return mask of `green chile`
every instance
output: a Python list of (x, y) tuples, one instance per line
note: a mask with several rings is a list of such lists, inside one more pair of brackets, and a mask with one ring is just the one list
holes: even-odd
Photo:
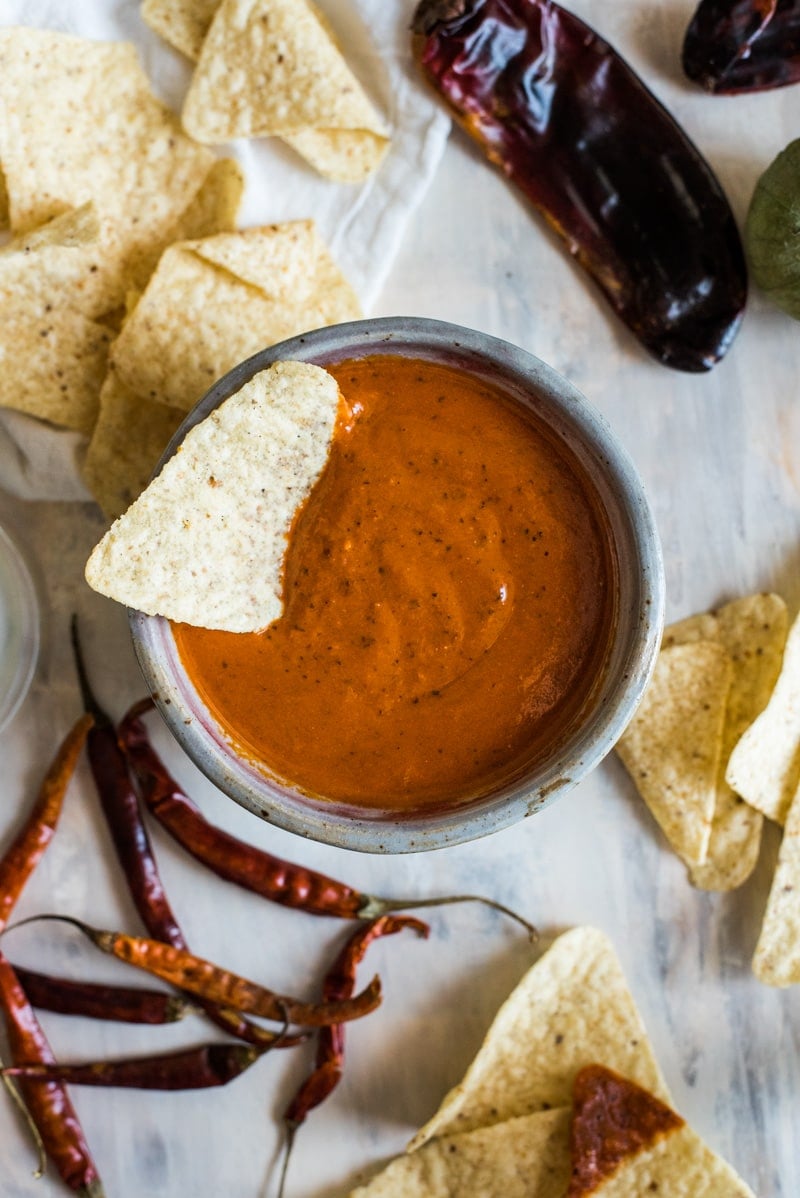
[(794, 318), (800, 320), (800, 138), (792, 142), (782, 151), (759, 179), (753, 195), (745, 226), (744, 241), (753, 279), (774, 303)]

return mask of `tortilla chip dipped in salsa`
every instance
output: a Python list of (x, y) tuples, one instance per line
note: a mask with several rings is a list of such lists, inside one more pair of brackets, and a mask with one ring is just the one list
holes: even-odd
[(602, 1065), (589, 1065), (576, 1076), (571, 1134), (572, 1173), (565, 1198), (641, 1198), (653, 1193), (668, 1198), (754, 1198), (753, 1193), (726, 1162), (714, 1154), (671, 1108), (637, 1084)]
[[(280, 136), (324, 176), (343, 182), (362, 182), (378, 166), (390, 144), (384, 123), (346, 63), (319, 14), (306, 0), (222, 0), (203, 40), (198, 61), (183, 108), (183, 128), (200, 143), (219, 144), (238, 138)], [(180, 38), (184, 46), (192, 43), (192, 33)], [(171, 22), (156, 18), (162, 32)]]
[(87, 581), (95, 589), (141, 611), (236, 632), (262, 630), (282, 612), (282, 570), (289, 529), (298, 505), (302, 503), (325, 465), (339, 402), (339, 390), (333, 378), (323, 370), (305, 363), (280, 362), (254, 376), (238, 392), (189, 431), (173, 457), (129, 510), (116, 522), (94, 550), (86, 566)]

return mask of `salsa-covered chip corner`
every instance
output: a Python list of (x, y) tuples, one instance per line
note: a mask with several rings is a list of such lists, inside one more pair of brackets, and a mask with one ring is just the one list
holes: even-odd
[(337, 413), (340, 389), (326, 371), (306, 363), (284, 361), (258, 373), (237, 392), (188, 432), (178, 449), (134, 504), (115, 522), (90, 555), (85, 578), (95, 590), (142, 612), (209, 628), (234, 632), (261, 631), (281, 614), (281, 574), (289, 529), (296, 511), (310, 491), (326, 463)]

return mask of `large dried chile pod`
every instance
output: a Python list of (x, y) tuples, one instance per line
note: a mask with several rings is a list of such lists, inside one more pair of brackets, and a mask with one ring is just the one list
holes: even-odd
[(702, 0), (694, 15), (685, 35), (682, 56), (683, 69), (687, 76), (713, 94), (749, 93), (784, 86), (800, 81), (800, 0)]
[(727, 198), (701, 154), (622, 58), (584, 22), (549, 0), (421, 0), (414, 18), (414, 53), (425, 74), (463, 126), (564, 239), (569, 250), (595, 280), (618, 315), (658, 360), (684, 371), (707, 371), (724, 355), (737, 331), (746, 299), (746, 268), (739, 234)]

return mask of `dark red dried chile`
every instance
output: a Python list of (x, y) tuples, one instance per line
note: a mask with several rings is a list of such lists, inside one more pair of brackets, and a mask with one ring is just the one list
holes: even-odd
[(586, 24), (550, 0), (421, 0), (414, 17), (415, 55), (428, 79), (448, 103), (458, 120), (563, 238), (569, 250), (600, 287), (614, 310), (650, 352), (666, 365), (686, 371), (707, 371), (724, 355), (737, 331), (746, 299), (746, 269), (739, 235), (728, 201), (711, 170), (689, 139), (619, 55)]
[(685, 74), (708, 91), (717, 94), (745, 93), (781, 87), (800, 81), (800, 0), (702, 0), (687, 30), (684, 42), (682, 60)]

